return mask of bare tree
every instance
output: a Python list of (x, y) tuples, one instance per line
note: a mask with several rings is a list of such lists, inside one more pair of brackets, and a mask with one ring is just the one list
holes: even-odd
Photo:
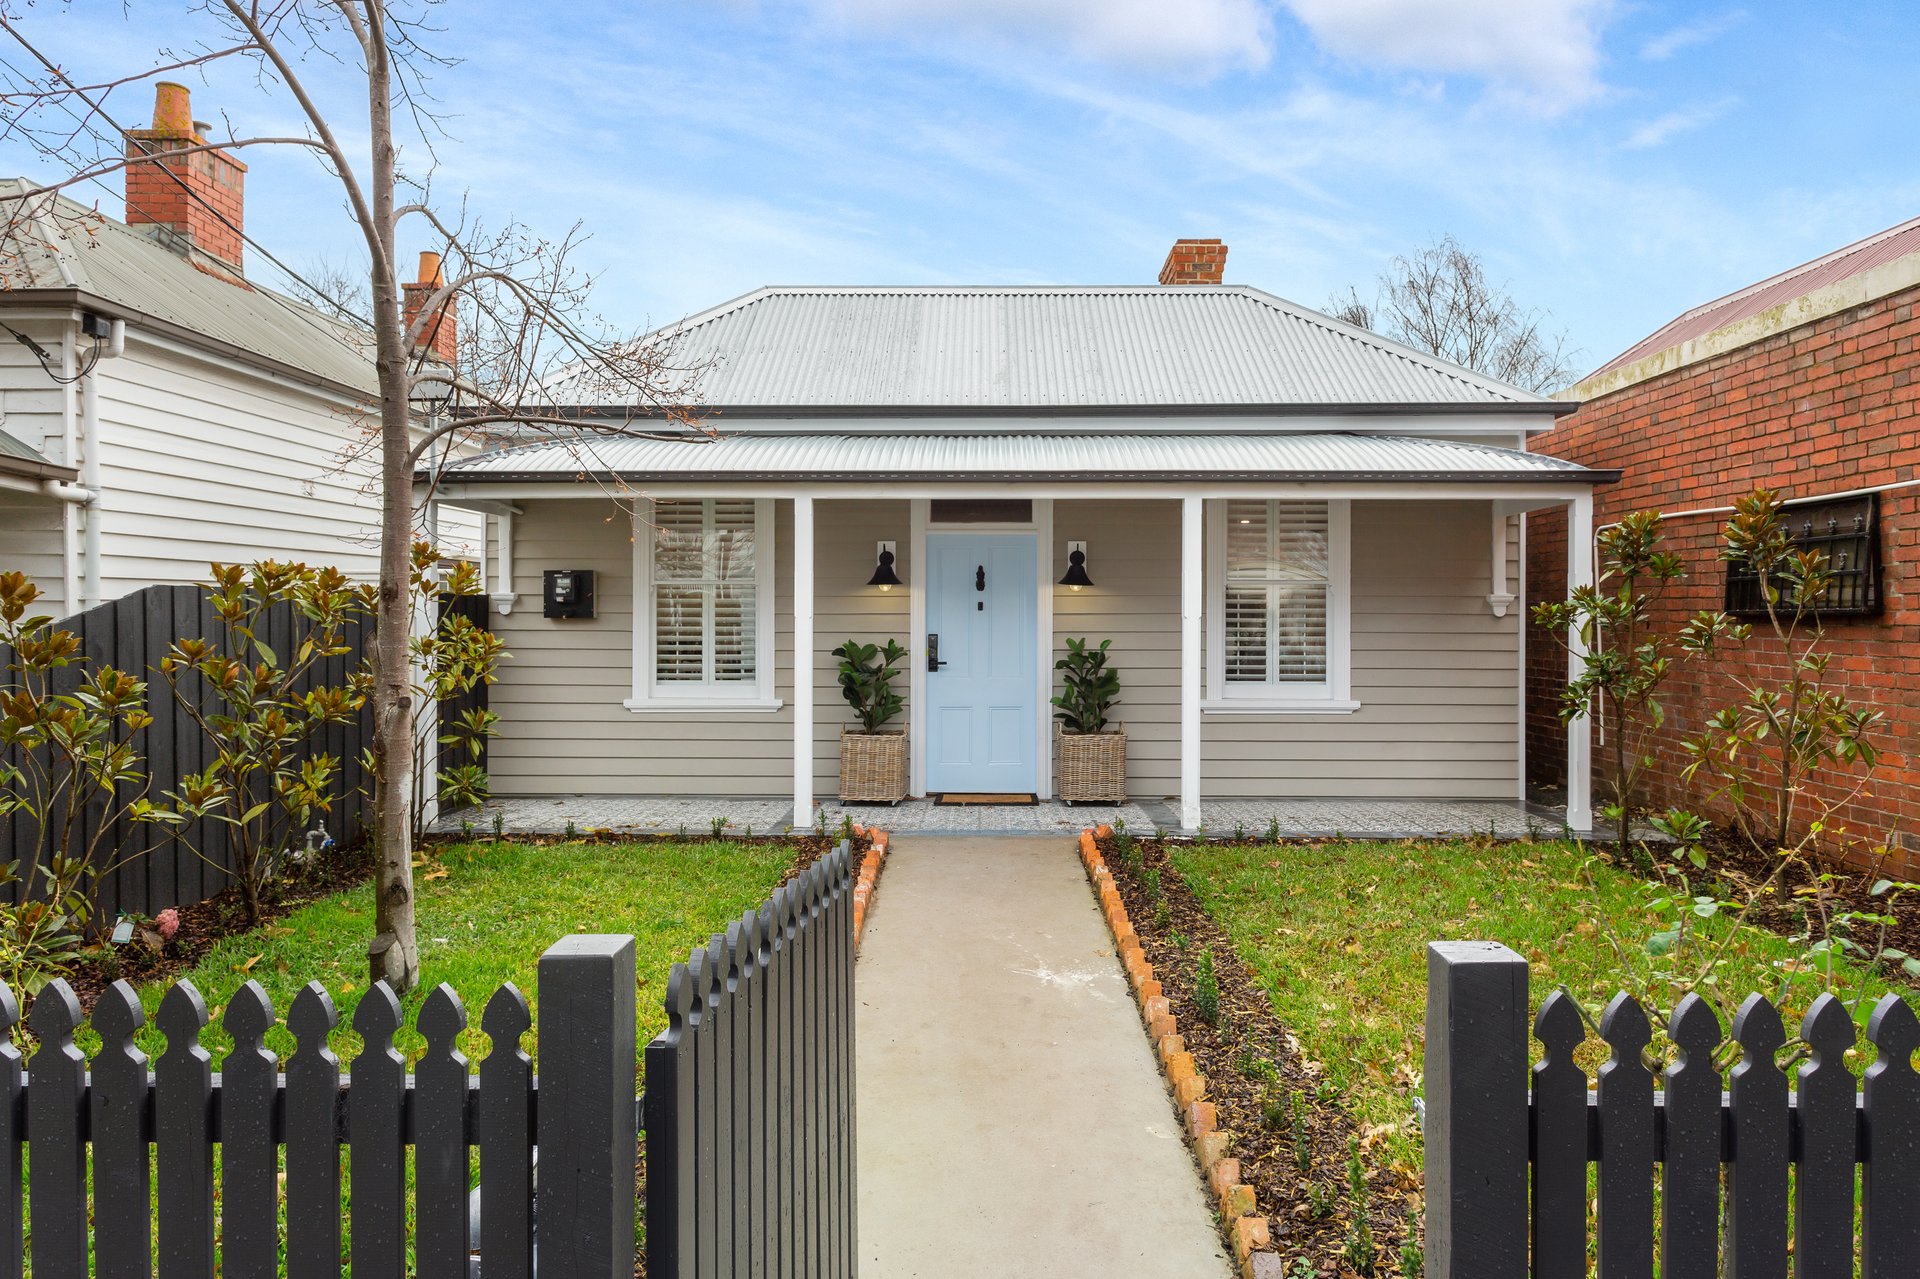
[(301, 271), (289, 279), (289, 293), (318, 310), (350, 323), (365, 325), (372, 309), (369, 272), (363, 263), (321, 255), (308, 259)]
[(1398, 256), (1379, 278), (1377, 301), (1369, 305), (1352, 289), (1328, 302), (1328, 315), (1516, 386), (1542, 393), (1562, 388), (1576, 377), (1578, 351), (1570, 348), (1565, 333), (1550, 333), (1542, 313), (1522, 307), (1503, 287), (1490, 283), (1481, 258), (1448, 235), (1408, 256)]
[[(115, 89), (190, 72), (228, 58), (251, 62), (261, 93), (302, 121), (297, 132), (254, 136), (225, 124), (225, 138), (186, 138), (163, 156), (272, 147), (304, 150), (337, 182), (346, 212), (365, 244), (366, 347), (379, 388), (361, 413), (360, 451), (380, 477), (379, 576), (372, 672), (376, 935), (368, 950), (371, 976), (404, 991), (420, 980), (410, 859), (414, 713), (409, 663), (411, 546), (422, 518), (413, 478), (423, 462), (469, 442), (541, 432), (588, 452), (596, 439), (618, 436), (698, 440), (711, 437), (689, 410), (697, 370), (674, 367), (667, 345), (612, 330), (587, 308), (591, 279), (572, 264), (585, 237), (577, 225), (555, 240), (516, 224), (484, 225), (461, 204), (436, 201), (430, 183), (435, 138), (443, 137), (426, 84), (431, 71), (448, 64), (429, 49), (428, 0), (205, 0), (196, 8), (205, 35), (185, 50), (161, 50), (154, 68), (100, 83), (80, 84), (33, 48), (0, 0), (0, 25), (40, 60), (44, 76), (14, 79), (0, 95), (0, 118), (69, 171), (43, 194), (161, 159), (153, 150), (130, 155), (104, 104)], [(438, 255), (429, 278), (409, 281), (400, 246), (403, 232)], [(451, 315), (460, 331), (457, 357), (449, 363), (430, 357), (433, 338)], [(616, 415), (583, 420), (569, 410), (575, 404), (632, 406)], [(419, 169), (402, 164), (402, 143), (426, 161)], [(368, 139), (361, 153), (348, 140)]]

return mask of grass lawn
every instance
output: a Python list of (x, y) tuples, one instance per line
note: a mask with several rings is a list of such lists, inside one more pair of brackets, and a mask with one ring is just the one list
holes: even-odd
[[(1268, 993), (1278, 1016), (1341, 1088), (1361, 1125), (1401, 1125), (1388, 1139), (1394, 1156), (1418, 1165), (1418, 1137), (1411, 1124), (1412, 1093), (1422, 1068), (1427, 942), (1437, 940), (1499, 940), (1530, 960), (1533, 1007), (1563, 983), (1590, 1008), (1598, 1008), (1619, 986), (1613, 949), (1591, 922), (1581, 868), (1589, 854), (1565, 843), (1497, 844), (1451, 842), (1182, 847), (1173, 862)], [(1776, 995), (1797, 947), (1776, 935), (1748, 928), (1732, 940), (1721, 976), (1722, 988)], [(1596, 886), (1610, 918), (1635, 920), (1642, 940), (1652, 931), (1640, 880), (1608, 866), (1595, 866)], [(1817, 990), (1803, 977), (1789, 992), (1783, 1011), (1792, 1030)], [(1887, 988), (1869, 978), (1873, 999)]]
[[(465, 1003), (471, 1028), (462, 1048), (475, 1062), (488, 1048), (478, 1029), (487, 999), (502, 982), (514, 982), (537, 1008), (537, 961), (554, 940), (573, 932), (633, 933), (637, 943), (640, 1045), (666, 1024), (661, 1002), (670, 965), (769, 894), (791, 862), (793, 849), (775, 844), (693, 841), (682, 843), (575, 843), (540, 846), (485, 842), (435, 846), (433, 863), (415, 871), (424, 986), (403, 1001), (409, 1024), (429, 988), (445, 981)], [(221, 941), (187, 974), (206, 1000), (216, 1023), (203, 1037), (217, 1064), (231, 1043), (217, 1024), (229, 998), (248, 977), (261, 982), (283, 1021), (296, 992), (310, 980), (323, 981), (341, 1015), (333, 1049), (348, 1063), (361, 1045), (349, 1028), (353, 1011), (366, 988), (365, 948), (372, 933), (371, 887), (363, 886), (307, 905), (261, 930)], [(268, 1044), (285, 1059), (294, 1042), (282, 1025), (269, 1032)], [(424, 1049), (424, 1041), (409, 1028), (395, 1038), (410, 1060)], [(158, 1053), (165, 1041), (149, 1026), (140, 1043), (148, 1053)], [(155, 983), (140, 992), (151, 1014), (164, 988)]]

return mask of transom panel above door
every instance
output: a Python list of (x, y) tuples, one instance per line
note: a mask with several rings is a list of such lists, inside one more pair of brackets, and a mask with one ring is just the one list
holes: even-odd
[(1038, 631), (1036, 533), (928, 532), (926, 539), (926, 787), (929, 792), (1033, 792), (1038, 790)]

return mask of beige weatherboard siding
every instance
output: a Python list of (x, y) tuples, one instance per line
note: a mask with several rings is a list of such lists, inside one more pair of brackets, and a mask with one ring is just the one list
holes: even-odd
[[(1519, 609), (1495, 619), (1488, 606), (1490, 505), (1483, 501), (1390, 500), (1352, 503), (1352, 696), (1361, 708), (1345, 714), (1207, 713), (1202, 724), (1202, 792), (1207, 797), (1367, 796), (1512, 798), (1518, 791)], [(775, 503), (775, 710), (636, 714), (622, 705), (632, 692), (632, 554), (626, 513), (611, 499), (520, 499), (514, 525), (516, 607), (493, 622), (513, 655), (491, 696), (504, 730), (490, 756), (495, 788), (500, 795), (588, 794), (783, 795), (792, 777), (792, 517), (790, 500)], [(1052, 578), (1063, 570), (1068, 540), (1086, 541), (1093, 588), (1078, 593), (1055, 587), (1052, 647), (1057, 657), (1069, 635), (1110, 640), (1124, 690), (1118, 716), (1129, 732), (1129, 790), (1155, 800), (1177, 792), (1179, 768), (1179, 501), (1087, 498), (1053, 503)], [(814, 782), (820, 798), (837, 790), (837, 735), (852, 714), (839, 694), (831, 649), (846, 638), (902, 641), (920, 658), (919, 640), (908, 633), (911, 592), (920, 585), (912, 558), (908, 501), (816, 498), (816, 608)], [(590, 568), (596, 572), (596, 618), (553, 622), (541, 616), (541, 573), (548, 568)], [(865, 585), (879, 540), (896, 542), (903, 587), (886, 593)]]

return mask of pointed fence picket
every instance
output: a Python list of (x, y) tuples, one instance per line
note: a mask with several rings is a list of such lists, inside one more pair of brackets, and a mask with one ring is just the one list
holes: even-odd
[[(1669, 1279), (1838, 1279), (1854, 1275), (1856, 1244), (1862, 1279), (1908, 1277), (1920, 1252), (1920, 1079), (1911, 1062), (1920, 1045), (1920, 1021), (1903, 997), (1888, 994), (1876, 1005), (1865, 1034), (1876, 1056), (1857, 1083), (1845, 1060), (1858, 1039), (1852, 1016), (1831, 994), (1816, 998), (1797, 1029), (1808, 1055), (1790, 1080), (1776, 1062), (1788, 1035), (1778, 1010), (1759, 994), (1747, 997), (1728, 1028), (1740, 1056), (1723, 1080), (1714, 1057), (1727, 1035), (1709, 1004), (1692, 995), (1680, 1002), (1667, 1028), (1676, 1053), (1657, 1083), (1644, 1058), (1652, 1027), (1637, 1001), (1617, 995), (1600, 1019), (1599, 1034), (1612, 1050), (1592, 1084), (1573, 1056), (1587, 1038), (1584, 1016), (1564, 992), (1549, 995), (1532, 1024), (1542, 1060), (1527, 1071), (1528, 968), (1524, 958), (1494, 943), (1431, 943), (1424, 1108), (1427, 1188), (1426, 1273), (1433, 1279), (1582, 1279), (1592, 1237), (1600, 1279), (1649, 1279), (1655, 1272), (1655, 1178), (1660, 1186), (1659, 1275)], [(1597, 1182), (1597, 1220), (1588, 1224), (1589, 1166)]]
[[(635, 970), (632, 938), (578, 935), (559, 942), (541, 961), (543, 1080), (537, 1082), (519, 1037), (533, 1025), (526, 1000), (509, 984), (491, 997), (483, 1024), (495, 1044), (475, 1081), (456, 1043), (467, 1021), (457, 996), (446, 986), (428, 995), (416, 1024), (428, 1048), (412, 1076), (391, 1043), (402, 1022), (399, 1002), (383, 983), (366, 993), (353, 1020), (365, 1046), (348, 1077), (327, 1044), (340, 1019), (323, 987), (311, 983), (293, 999), (286, 1021), (296, 1045), (282, 1075), (263, 1041), (276, 1012), (259, 984), (249, 981), (231, 999), (222, 1021), (235, 1043), (218, 1074), (199, 1040), (210, 1016), (200, 993), (186, 980), (168, 989), (152, 1022), (167, 1044), (151, 1063), (133, 1041), (148, 1023), (136, 991), (121, 981), (104, 992), (90, 1020), (102, 1043), (90, 1070), (74, 1039), (84, 1020), (71, 988), (56, 980), (37, 995), (29, 1023), (39, 1046), (24, 1064), (10, 1034), (21, 1018), (13, 993), (0, 984), (0, 1277), (87, 1275), (89, 1246), (99, 1279), (213, 1279), (270, 1279), (337, 1279), (343, 1272), (343, 1215), (351, 1222), (353, 1275), (400, 1277), (408, 1272), (407, 1154), (414, 1148), (414, 1271), (422, 1279), (531, 1279), (538, 1234), (547, 1236), (557, 1273), (621, 1279), (633, 1274), (637, 1104), (633, 1095)], [(468, 1175), (470, 1151), (480, 1151), (485, 1228), (472, 1243)], [(532, 1169), (535, 1143), (559, 1183), (543, 1198), (536, 1226)], [(222, 1200), (216, 1236), (214, 1151), (218, 1147)], [(31, 1202), (32, 1239), (23, 1239), (23, 1195)], [(351, 1193), (343, 1195), (342, 1148), (351, 1170)], [(577, 1264), (583, 1247), (594, 1249), (593, 1266)]]
[[(640, 1119), (644, 1107), (649, 1274), (764, 1279), (851, 1279), (856, 1270), (852, 901), (854, 858), (844, 843), (671, 969), (665, 990), (669, 1027), (645, 1047), (645, 1098), (634, 1098), (636, 962), (632, 937), (576, 935), (559, 941), (540, 960), (539, 1079), (521, 1039), (534, 1025), (527, 999), (509, 983), (492, 994), (480, 1022), (492, 1045), (476, 1071), (459, 1046), (470, 1020), (458, 996), (445, 985), (427, 994), (414, 1025), (427, 1046), (410, 1074), (393, 1041), (404, 1024), (401, 1003), (383, 982), (365, 993), (351, 1019), (362, 1046), (348, 1074), (328, 1044), (342, 1020), (323, 985), (309, 982), (285, 1010), (294, 1048), (282, 1067), (264, 1041), (278, 1014), (258, 982), (244, 983), (221, 1015), (234, 1044), (218, 1071), (200, 1040), (211, 1019), (202, 994), (187, 980), (167, 990), (151, 1023), (165, 1043), (151, 1061), (135, 1042), (149, 1024), (137, 992), (121, 981), (104, 992), (89, 1023), (102, 1044), (89, 1069), (75, 1036), (88, 1023), (65, 981), (41, 990), (28, 1021), (38, 1048), (25, 1061), (11, 1039), (21, 1015), (13, 993), (0, 983), (0, 1279), (89, 1273), (104, 1279), (213, 1279), (273, 1279), (339, 1279), (350, 1233), (354, 1279), (532, 1279), (536, 1269), (582, 1279), (625, 1279), (634, 1272)], [(476, 1151), (480, 1187), (468, 1188)]]

